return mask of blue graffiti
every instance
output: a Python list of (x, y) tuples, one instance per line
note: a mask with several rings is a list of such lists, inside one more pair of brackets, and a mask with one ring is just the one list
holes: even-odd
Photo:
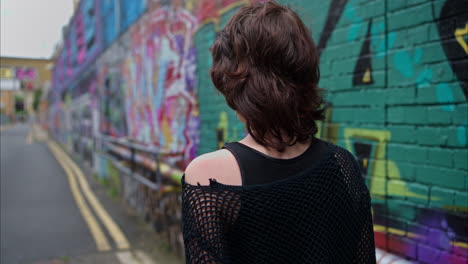
[(393, 58), (394, 59), (394, 63), (398, 71), (403, 75), (408, 78), (410, 78), (414, 76), (414, 67), (421, 61), (422, 55), (422, 49), (420, 48), (416, 48), (413, 53), (412, 57), (408, 51), (400, 51), (396, 52)]
[(416, 80), (416, 82), (417, 88), (421, 88), (430, 87), (432, 78), (433, 78), (433, 73), (432, 69), (428, 68), (426, 68), (422, 71), (421, 71)]
[(441, 106), (443, 110), (450, 112), (455, 110), (455, 106), (453, 105), (454, 99), (453, 91), (451, 87), (451, 86), (446, 83), (441, 83), (436, 86), (436, 96), (439, 103), (443, 104)]

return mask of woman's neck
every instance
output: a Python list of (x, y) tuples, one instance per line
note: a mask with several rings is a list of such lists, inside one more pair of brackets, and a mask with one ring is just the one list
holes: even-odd
[(260, 144), (248, 133), (247, 136), (241, 140), (239, 142), (252, 148), (262, 153), (274, 158), (283, 159), (288, 159), (293, 158), (300, 155), (306, 151), (309, 147), (311, 143), (311, 139), (301, 143), (297, 142), (297, 143), (291, 146), (287, 146), (283, 152), (280, 152), (272, 148), (268, 148)]

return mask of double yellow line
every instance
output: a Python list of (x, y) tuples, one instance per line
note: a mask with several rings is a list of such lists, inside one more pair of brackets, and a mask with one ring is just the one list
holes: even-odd
[(48, 145), (53, 154), (65, 171), (67, 176), (72, 194), (83, 217), (95, 241), (98, 251), (107, 251), (112, 249), (105, 235), (84, 199), (79, 187), (80, 186), (84, 195), (96, 214), (108, 231), (115, 243), (118, 249), (129, 249), (130, 245), (127, 239), (119, 227), (108, 214), (94, 194), (81, 170), (71, 158), (53, 141), (48, 141)]

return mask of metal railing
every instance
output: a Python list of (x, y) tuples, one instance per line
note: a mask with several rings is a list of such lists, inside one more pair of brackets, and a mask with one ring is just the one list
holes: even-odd
[[(161, 166), (171, 167), (166, 164), (162, 165), (162, 158), (169, 156), (179, 156), (183, 158), (183, 153), (166, 152), (161, 150), (155, 146), (148, 146), (140, 144), (128, 139), (111, 137), (103, 135), (95, 139), (99, 142), (97, 145), (98, 153), (99, 153), (111, 161), (119, 170), (132, 177), (140, 183), (145, 185), (152, 190), (159, 191), (164, 188), (163, 179), (172, 183), (178, 185), (182, 171), (179, 172), (180, 176), (175, 176), (165, 175), (161, 171)], [(150, 179), (138, 173), (137, 169), (142, 167), (153, 172)], [(123, 165), (122, 161), (128, 162), (128, 166)], [(119, 156), (120, 160), (117, 158), (114, 156)]]
[(180, 254), (183, 254), (183, 245), (181, 225), (181, 191), (180, 180), (182, 172), (163, 162), (167, 158), (179, 158), (184, 161), (183, 153), (165, 152), (160, 149), (156, 146), (146, 146), (127, 139), (120, 138), (120, 139), (108, 136), (101, 136), (95, 139), (94, 150), (104, 158), (110, 161), (119, 172), (120, 177), (121, 189), (123, 193), (123, 197), (146, 221), (151, 223), (156, 232), (160, 234), (173, 249)]

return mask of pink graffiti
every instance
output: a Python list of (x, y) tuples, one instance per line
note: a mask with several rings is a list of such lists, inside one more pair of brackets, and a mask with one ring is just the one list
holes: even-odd
[(83, 16), (80, 12), (77, 16), (76, 23), (76, 39), (78, 51), (77, 58), (78, 65), (85, 61), (86, 54), (85, 35), (84, 37), (85, 32), (83, 18)]
[(35, 80), (37, 76), (37, 72), (35, 68), (17, 68), (16, 71), (16, 78), (20, 80)]

